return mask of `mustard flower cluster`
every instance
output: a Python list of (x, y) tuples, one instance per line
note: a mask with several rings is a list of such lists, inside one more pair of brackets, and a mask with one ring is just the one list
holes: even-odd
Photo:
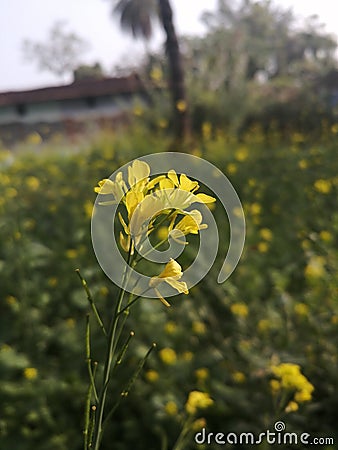
[[(130, 255), (134, 255), (135, 250), (140, 249), (144, 240), (157, 228), (156, 219), (162, 214), (169, 222), (167, 236), (182, 244), (186, 244), (181, 237), (191, 234), (197, 234), (208, 226), (203, 223), (202, 215), (198, 209), (187, 210), (193, 203), (200, 203), (209, 204), (215, 202), (215, 198), (202, 193), (197, 193), (199, 186), (198, 182), (190, 180), (184, 173), (178, 176), (174, 170), (169, 170), (167, 174), (150, 179), (150, 167), (145, 161), (134, 160), (128, 168), (128, 179), (124, 181), (122, 172), (118, 172), (114, 180), (106, 179), (101, 180), (95, 188), (95, 192), (101, 195), (110, 195), (112, 200), (99, 202), (100, 205), (109, 205), (122, 203), (125, 209), (125, 215), (119, 212), (118, 216), (123, 229), (120, 233), (119, 240), (121, 248)], [(154, 288), (156, 294), (165, 306), (170, 306), (160, 293), (159, 286), (164, 281), (180, 293), (189, 293), (185, 282), (179, 281), (183, 274), (181, 266), (174, 259), (170, 259), (161, 273), (150, 280), (149, 287)]]
[(298, 404), (312, 400), (312, 392), (314, 391), (314, 387), (306, 377), (301, 373), (301, 369), (299, 365), (291, 363), (281, 363), (281, 364), (270, 367), (275, 378), (270, 381), (270, 387), (274, 393), (287, 392), (293, 393), (293, 397), (285, 409), (287, 413), (298, 409)]

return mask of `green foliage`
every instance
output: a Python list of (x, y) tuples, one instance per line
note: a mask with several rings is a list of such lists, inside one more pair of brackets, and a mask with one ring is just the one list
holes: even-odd
[[(226, 249), (226, 232), (215, 266), (207, 277), (186, 296), (174, 297), (168, 310), (157, 300), (143, 300), (136, 304), (136, 318), (129, 324), (136, 334), (129, 346), (125, 366), (119, 368), (111, 390), (117, 394), (153, 341), (157, 344), (140, 377), (113, 417), (104, 442), (104, 449), (111, 448), (112, 441), (116, 450), (172, 448), (180, 432), (185, 415), (185, 405), (190, 391), (197, 390), (209, 393), (214, 402), (202, 415), (211, 432), (260, 432), (273, 427), (275, 420), (285, 420), (287, 430), (337, 438), (338, 385), (337, 380), (338, 361), (336, 348), (338, 315), (337, 302), (337, 245), (338, 217), (336, 211), (337, 181), (336, 126), (331, 129), (324, 126), (320, 140), (314, 141), (299, 133), (292, 133), (288, 142), (282, 142), (278, 133), (273, 131), (266, 137), (258, 127), (247, 132), (240, 142), (233, 136), (213, 128), (211, 135), (206, 133), (194, 152), (216, 164), (230, 179), (239, 193), (246, 214), (247, 236), (244, 254), (236, 271), (222, 286), (215, 283)], [(88, 383), (84, 342), (87, 313), (90, 307), (74, 269), (80, 268), (100, 309), (108, 313), (114, 305), (116, 290), (103, 274), (95, 259), (90, 242), (90, 214), (95, 195), (92, 187), (123, 164), (140, 155), (165, 150), (167, 141), (160, 132), (149, 134), (144, 126), (136, 125), (128, 134), (102, 137), (81, 152), (53, 153), (34, 155), (1, 153), (0, 162), (0, 267), (1, 289), (0, 316), (0, 363), (1, 383), (0, 448), (23, 450), (79, 450), (82, 446), (84, 400)], [(287, 413), (270, 387), (271, 367), (281, 362), (300, 364), (302, 372), (314, 386), (313, 399), (299, 404), (297, 411)], [(93, 328), (93, 354), (100, 354), (103, 348), (99, 329)], [(222, 230), (227, 230), (226, 216), (218, 204), (213, 211)], [(196, 448), (192, 433), (187, 450)], [(285, 392), (286, 397), (292, 398), (294, 392)]]

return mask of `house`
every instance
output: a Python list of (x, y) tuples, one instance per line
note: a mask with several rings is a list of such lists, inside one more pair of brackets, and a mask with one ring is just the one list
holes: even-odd
[(6, 145), (20, 141), (33, 132), (38, 133), (43, 138), (47, 138), (56, 132), (65, 133), (68, 137), (72, 137), (90, 125), (103, 126), (107, 124), (114, 124), (124, 119), (132, 107), (135, 98), (146, 99), (146, 93), (140, 78), (135, 74), (126, 77), (114, 78), (84, 79), (76, 80), (68, 85), (49, 87), (31, 90), (6, 92), (0, 93), (0, 140)]

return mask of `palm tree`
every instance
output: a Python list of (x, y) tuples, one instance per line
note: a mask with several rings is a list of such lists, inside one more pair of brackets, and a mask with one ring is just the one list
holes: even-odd
[(118, 0), (113, 9), (113, 13), (119, 15), (121, 27), (129, 32), (131, 32), (134, 38), (140, 37), (147, 40), (152, 36), (153, 28), (153, 19), (158, 18), (166, 34), (166, 41), (165, 46), (170, 75), (169, 86), (172, 94), (173, 112), (176, 139), (181, 142), (185, 140), (190, 134), (189, 118), (188, 114), (183, 65), (177, 36), (173, 21), (173, 11), (169, 0)]

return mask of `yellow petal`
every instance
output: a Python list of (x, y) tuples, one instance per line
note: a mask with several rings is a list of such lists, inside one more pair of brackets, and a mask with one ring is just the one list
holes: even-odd
[(146, 162), (138, 160), (134, 160), (136, 161), (133, 161), (132, 165), (128, 167), (128, 182), (130, 187), (142, 180), (148, 177), (150, 173), (150, 168), (148, 164)]
[(168, 277), (163, 280), (180, 293), (188, 294), (189, 293), (188, 288), (186, 283), (182, 281), (178, 281), (178, 280), (172, 277)]
[(157, 295), (160, 300), (166, 307), (170, 307), (171, 306), (169, 302), (166, 301), (168, 300), (164, 299), (164, 298), (160, 293), (158, 290), (158, 289), (155, 288), (156, 295)]
[(179, 183), (177, 175), (175, 171), (173, 170), (169, 170), (168, 175), (168, 177), (173, 183), (176, 187), (179, 186)]
[(198, 199), (197, 201), (207, 204), (212, 203), (216, 201), (216, 199), (208, 195), (200, 193), (201, 194), (196, 194), (196, 196)]
[(165, 177), (165, 175), (161, 175), (157, 177), (150, 181), (147, 185), (147, 189), (148, 191), (154, 188), (156, 184), (159, 184), (161, 180), (163, 180)]
[(158, 276), (158, 278), (164, 278), (171, 277), (182, 276), (182, 269), (179, 263), (177, 263), (172, 257), (166, 265), (164, 269)]
[(190, 180), (185, 174), (182, 174), (180, 177), (180, 186), (179, 184), (180, 189), (187, 191), (192, 191), (198, 189), (199, 185), (198, 186), (198, 182)]

